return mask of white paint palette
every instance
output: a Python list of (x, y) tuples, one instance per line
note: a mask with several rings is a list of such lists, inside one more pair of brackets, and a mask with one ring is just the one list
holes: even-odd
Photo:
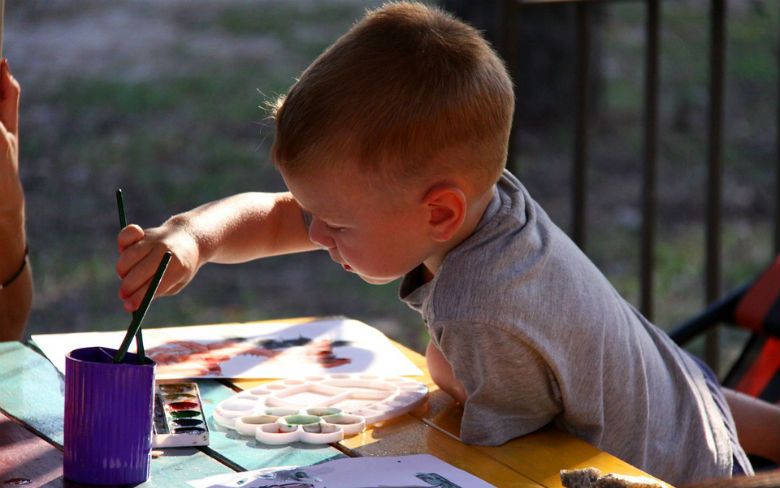
[(316, 444), (337, 442), (347, 435), (353, 435), (362, 431), (366, 425), (374, 424), (406, 413), (417, 407), (425, 400), (428, 390), (422, 383), (403, 377), (385, 377), (363, 374), (334, 374), (327, 375), (285, 379), (261, 385), (239, 393), (219, 403), (214, 412), (216, 422), (243, 435), (254, 436), (258, 441), (268, 444), (283, 444), (299, 441)]

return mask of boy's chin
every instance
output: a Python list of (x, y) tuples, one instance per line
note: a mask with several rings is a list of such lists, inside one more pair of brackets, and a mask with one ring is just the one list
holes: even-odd
[(379, 278), (366, 276), (359, 273), (356, 273), (362, 280), (370, 284), (375, 285), (382, 285), (390, 283), (398, 279), (400, 277), (393, 277)]

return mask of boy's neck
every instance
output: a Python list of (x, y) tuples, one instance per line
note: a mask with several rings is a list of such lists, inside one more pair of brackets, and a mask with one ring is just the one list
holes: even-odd
[(423, 262), (422, 273), (423, 281), (427, 283), (433, 279), (440, 267), (449, 252), (472, 234), (480, 222), (496, 190), (496, 186), (493, 185), (481, 195), (473, 200), (470, 205), (465, 219), (459, 230), (447, 242), (443, 243), (441, 249)]

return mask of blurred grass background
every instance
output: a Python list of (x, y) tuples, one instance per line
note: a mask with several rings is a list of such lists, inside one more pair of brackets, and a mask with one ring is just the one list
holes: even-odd
[[(125, 328), (131, 317), (121, 310), (115, 271), (117, 222), (114, 191), (123, 188), (129, 221), (149, 228), (173, 214), (239, 191), (282, 191), (283, 185), (267, 156), (274, 135), (259, 106), (287, 89), (304, 68), (374, 3), (355, 0), (81, 0), (8, 0), (6, 6), (4, 54), (22, 87), (21, 129), (21, 174), (27, 194), (28, 232), (37, 294), (27, 334)], [(692, 0), (663, 2), (661, 61), (660, 199), (655, 322), (667, 328), (704, 306), (704, 200), (706, 176), (707, 2)], [(773, 170), (776, 160), (779, 10), (777, 2), (756, 0), (729, 4), (724, 173), (723, 287), (726, 291), (752, 276), (772, 258), (772, 209), (778, 193)], [(374, 287), (343, 271), (323, 253), (317, 252), (232, 266), (207, 265), (181, 294), (155, 301), (145, 321), (145, 327), (255, 320), (306, 315), (345, 315), (365, 321), (415, 349), (423, 350), (428, 338), (418, 315), (397, 300), (397, 283)], [(629, 301), (638, 301), (643, 25), (643, 2), (625, 1), (605, 4), (601, 30), (603, 88), (591, 133), (588, 253)], [(517, 174), (556, 221), (567, 231), (572, 116), (543, 126), (522, 125)]]

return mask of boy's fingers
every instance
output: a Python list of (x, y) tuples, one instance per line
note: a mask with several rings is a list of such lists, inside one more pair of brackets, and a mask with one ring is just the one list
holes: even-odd
[[(152, 276), (131, 294), (124, 297), (120, 289), (120, 296), (123, 301), (123, 306), (126, 311), (131, 312), (138, 309), (151, 283)], [(164, 275), (163, 279), (160, 283), (155, 293), (155, 297), (177, 294), (185, 284), (179, 283), (174, 282), (174, 278), (168, 277)]]
[[(134, 293), (128, 297), (123, 300), (123, 307), (127, 312), (132, 312), (138, 309), (146, 293), (148, 288), (151, 283), (151, 277), (150, 280), (145, 283)], [(156, 291), (155, 297), (164, 295), (166, 294), (161, 292), (162, 286), (162, 282)]]
[(145, 237), (145, 232), (141, 227), (135, 224), (130, 224), (119, 232), (117, 239), (119, 254), (123, 253), (127, 248)]
[[(124, 277), (119, 291), (119, 295), (122, 300), (129, 300), (137, 307), (146, 291), (148, 287), (149, 283), (156, 272), (164, 253), (164, 249), (158, 248), (145, 256), (141, 259), (128, 271)], [(155, 296), (159, 296), (172, 294), (170, 290), (176, 286), (180, 280), (180, 269), (176, 269), (176, 264), (173, 259), (167, 269), (156, 291)]]
[[(135, 269), (139, 267), (154, 249), (154, 247), (150, 245), (146, 245), (142, 240), (134, 245), (128, 246), (120, 255), (116, 264), (116, 271), (118, 275), (122, 280), (126, 280), (131, 272)], [(134, 290), (128, 290), (129, 293)]]
[(7, 61), (4, 58), (0, 63), (0, 121), (11, 134), (18, 135), (18, 119), (20, 92), (20, 85), (13, 77), (10, 72)]
[[(128, 312), (132, 312), (138, 309), (148, 286), (151, 282), (151, 279), (129, 296), (123, 298), (123, 306), (124, 310)], [(120, 298), (122, 295), (120, 291)]]
[(162, 252), (149, 252), (144, 256), (137, 260), (127, 270), (122, 277), (121, 272), (120, 265), (126, 265), (120, 260), (140, 246), (135, 246), (124, 253), (117, 265), (117, 270), (122, 278), (122, 282), (119, 292), (120, 298), (125, 299), (135, 294), (140, 288), (144, 288), (155, 274), (159, 261), (162, 256)]
[[(117, 238), (117, 242), (120, 254), (116, 264), (116, 272), (122, 280), (119, 290), (119, 296), (123, 303), (125, 310), (132, 311), (138, 308), (158, 267), (165, 252), (169, 250), (163, 238), (166, 233), (158, 228), (144, 229), (132, 223), (120, 231)], [(187, 279), (186, 269), (174, 254), (154, 295), (159, 296), (174, 294), (186, 285)]]

